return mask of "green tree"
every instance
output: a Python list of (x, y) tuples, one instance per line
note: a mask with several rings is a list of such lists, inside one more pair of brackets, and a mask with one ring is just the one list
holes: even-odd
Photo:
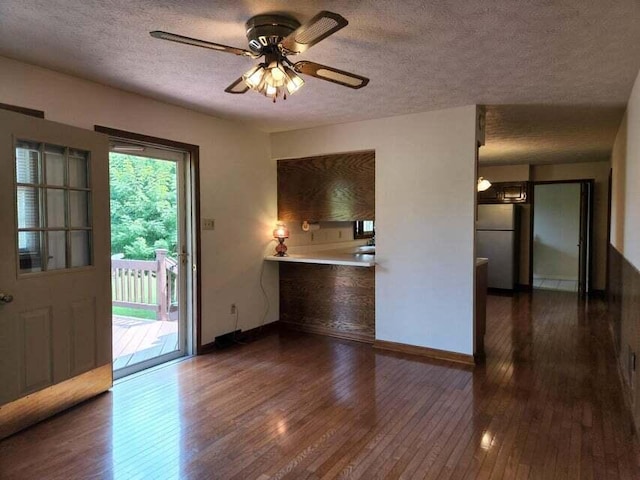
[(170, 255), (175, 255), (177, 226), (176, 164), (172, 162), (116, 153), (110, 153), (111, 211), (111, 254), (124, 254), (127, 259), (155, 259), (155, 250), (161, 248), (167, 249)]

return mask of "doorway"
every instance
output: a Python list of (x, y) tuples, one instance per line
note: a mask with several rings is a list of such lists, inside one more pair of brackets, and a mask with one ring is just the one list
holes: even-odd
[(535, 182), (533, 190), (533, 199), (531, 239), (532, 250), (531, 273), (531, 283), (534, 289), (565, 291), (585, 294), (589, 292), (591, 285), (592, 205), (593, 180), (578, 180), (562, 182)]
[(111, 276), (114, 379), (194, 353), (194, 266), (193, 218), (191, 160), (189, 151), (128, 138), (111, 137), (109, 158), (111, 221)]

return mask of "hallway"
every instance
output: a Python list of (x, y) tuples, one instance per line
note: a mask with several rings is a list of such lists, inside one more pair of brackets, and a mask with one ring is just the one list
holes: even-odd
[(631, 435), (631, 418), (624, 408), (603, 303), (595, 300), (585, 307), (579, 305), (576, 294), (541, 290), (512, 297), (489, 296), (486, 365), (474, 368), (376, 350), (368, 345), (285, 331), (250, 343), (170, 365), (116, 384), (112, 391), (0, 443), (0, 478), (93, 478), (286, 479), (352, 478), (513, 479), (540, 478), (631, 479), (640, 477), (638, 441)]

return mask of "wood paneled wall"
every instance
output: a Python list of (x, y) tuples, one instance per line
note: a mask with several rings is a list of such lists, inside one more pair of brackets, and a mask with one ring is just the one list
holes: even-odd
[(633, 414), (636, 430), (640, 432), (640, 400), (637, 389), (640, 385), (640, 358), (636, 358), (640, 352), (640, 272), (616, 249), (609, 244), (609, 290), (608, 294), (609, 315), (612, 326), (615, 347), (623, 380), (625, 396)]
[(311, 221), (350, 221), (375, 219), (375, 152), (367, 151), (285, 160), (279, 160), (277, 169), (278, 181), (278, 211), (279, 219), (286, 222)]
[(280, 320), (286, 325), (300, 330), (367, 342), (373, 342), (375, 335), (375, 268), (295, 263), (280, 263)]

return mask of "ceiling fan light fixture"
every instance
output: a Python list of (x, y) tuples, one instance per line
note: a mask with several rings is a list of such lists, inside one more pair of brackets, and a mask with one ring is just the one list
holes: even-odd
[(259, 64), (254, 67), (243, 75), (242, 77), (247, 86), (252, 89), (257, 90), (263, 81), (266, 71), (262, 64)]
[(290, 95), (298, 91), (305, 83), (303, 79), (294, 72), (294, 70), (288, 67), (285, 67), (286, 79), (286, 83), (285, 83), (287, 91)]
[(274, 78), (273, 70), (271, 69), (267, 69), (267, 71), (264, 76), (263, 81), (266, 85), (269, 85), (278, 88), (284, 86), (284, 77), (279, 77), (277, 73), (275, 77)]
[(265, 96), (270, 97), (276, 97), (278, 92), (278, 88), (272, 84), (266, 83), (262, 92)]
[(270, 63), (268, 68), (272, 78), (272, 84), (280, 86), (280, 85), (284, 85), (286, 74), (282, 67), (280, 63), (276, 61)]
[(279, 97), (286, 99), (287, 95), (290, 95), (298, 91), (304, 84), (303, 79), (291, 68), (278, 59), (276, 59), (257, 65), (243, 75), (242, 79), (249, 88), (267, 97), (275, 99)]

